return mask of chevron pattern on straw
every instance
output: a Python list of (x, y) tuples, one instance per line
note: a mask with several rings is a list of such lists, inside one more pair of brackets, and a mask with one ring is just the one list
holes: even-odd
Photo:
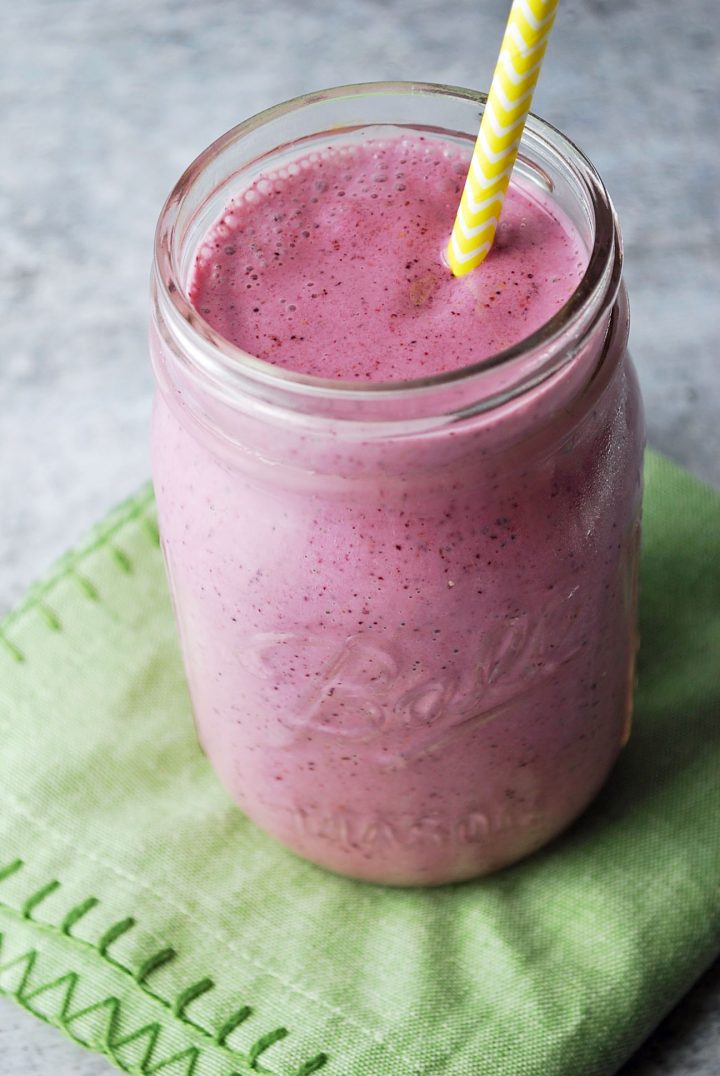
[(512, 171), (559, 0), (514, 0), (498, 58), (469, 171), (447, 251), (448, 260), (454, 276), (461, 276), (481, 263), (491, 248)]

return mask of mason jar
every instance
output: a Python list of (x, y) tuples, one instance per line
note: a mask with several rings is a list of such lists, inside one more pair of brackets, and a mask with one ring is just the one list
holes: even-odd
[(629, 733), (634, 674), (643, 420), (637, 381), (627, 350), (628, 316), (619, 229), (606, 189), (590, 161), (558, 131), (532, 115), (524, 133), (513, 181), (549, 200), (569, 219), (587, 250), (587, 269), (573, 294), (551, 320), (521, 342), (470, 367), (423, 379), (371, 383), (322, 380), (263, 362), (221, 338), (189, 303), (188, 286), (196, 251), (232, 196), (269, 167), (281, 167), (329, 142), (415, 132), (472, 147), (486, 97), (468, 90), (426, 84), (387, 83), (334, 88), (284, 103), (242, 123), (210, 146), (184, 173), (161, 212), (155, 247), (151, 349), (157, 386), (153, 436), (154, 477), (161, 538), (199, 741), (231, 796), (255, 823), (299, 854), (334, 871), (380, 883), (430, 886), (488, 873), (531, 853), (568, 826), (598, 792)]

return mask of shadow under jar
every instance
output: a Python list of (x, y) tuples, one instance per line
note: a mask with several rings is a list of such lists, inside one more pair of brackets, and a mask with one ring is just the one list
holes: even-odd
[(238, 126), (207, 149), (179, 180), (160, 217), (155, 251), (151, 348), (157, 384), (153, 439), (154, 475), (161, 535), (200, 742), (231, 795), (255, 822), (297, 853), (336, 872), (391, 885), (435, 885), (491, 872), (536, 850), (570, 823), (599, 790), (629, 732), (636, 646), (636, 590), (644, 423), (636, 378), (627, 352), (628, 318), (619, 230), (605, 188), (589, 161), (554, 128), (529, 118), (514, 180), (540, 192), (569, 219), (588, 251), (587, 270), (571, 297), (552, 319), (520, 343), (472, 367), (420, 380), (381, 383), (325, 381), (255, 359), (219, 336), (190, 305), (188, 291), (195, 253), (232, 195), (265, 168), (281, 166), (331, 141), (412, 130), (470, 147), (486, 98), (473, 92), (423, 84), (392, 83), (333, 89), (280, 105)]

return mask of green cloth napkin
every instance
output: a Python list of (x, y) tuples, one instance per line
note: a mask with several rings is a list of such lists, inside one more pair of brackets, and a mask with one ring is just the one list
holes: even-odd
[(548, 849), (492, 878), (433, 891), (384, 889), (335, 877), (296, 858), (253, 827), (229, 801), (196, 743), (175, 638), (149, 488), (113, 512), (81, 550), (69, 554), (6, 622), (0, 643), (0, 991), (129, 1073), (211, 1076), (264, 1072), (293, 1076), (321, 1070), (324, 1076), (592, 1076), (613, 1073), (720, 949), (720, 496), (653, 454), (648, 458), (641, 610), (642, 644), (635, 732), (604, 792), (579, 823)]

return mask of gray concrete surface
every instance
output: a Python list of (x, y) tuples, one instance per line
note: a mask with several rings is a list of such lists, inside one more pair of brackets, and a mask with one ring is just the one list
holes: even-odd
[[(2, 315), (0, 322), (0, 612), (8, 608), (37, 574), (148, 473), (147, 428), (152, 385), (146, 357), (147, 280), (153, 227), (161, 202), (184, 166), (215, 136), (258, 109), (301, 92), (336, 83), (384, 78), (416, 78), (487, 88), (508, 5), (500, 0), (234, 0), (23, 0), (3, 5), (3, 59), (0, 65), (0, 280)], [(536, 97), (536, 110), (569, 133), (596, 161), (612, 193), (624, 228), (633, 317), (632, 343), (646, 399), (651, 443), (720, 487), (720, 376), (716, 342), (720, 336), (718, 88), (718, 25), (715, 0), (564, 0)], [(623, 1076), (716, 1076), (720, 1068), (720, 965), (711, 971), (623, 1070)], [(95, 1076), (112, 1070), (2, 999), (0, 1003), (0, 1076)]]

